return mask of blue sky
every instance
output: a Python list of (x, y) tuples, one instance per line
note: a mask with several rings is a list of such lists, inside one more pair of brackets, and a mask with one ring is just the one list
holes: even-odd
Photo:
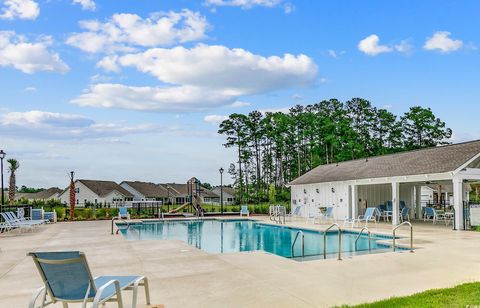
[(219, 182), (217, 169), (234, 161), (234, 153), (221, 147), (225, 138), (216, 134), (218, 121), (230, 113), (255, 110), (281, 110), (296, 104), (307, 104), (330, 98), (345, 100), (355, 97), (368, 98), (375, 106), (388, 108), (398, 115), (414, 105), (429, 107), (454, 130), (454, 140), (461, 141), (480, 137), (480, 129), (477, 124), (480, 51), (480, 3), (475, 1), (324, 1), (240, 0), (165, 1), (35, 0), (5, 0), (0, 3), (0, 148), (19, 160), (18, 184), (32, 186), (67, 186), (67, 171), (75, 170), (79, 178), (185, 182), (191, 175), (214, 184)]

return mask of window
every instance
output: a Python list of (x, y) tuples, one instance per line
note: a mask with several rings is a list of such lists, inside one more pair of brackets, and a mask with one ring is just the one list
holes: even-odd
[(94, 203), (97, 204), (97, 199), (94, 199)]
[(80, 189), (79, 188), (75, 188), (75, 193), (80, 193)]
[(76, 203), (78, 206), (79, 202), (79, 199), (76, 199)]

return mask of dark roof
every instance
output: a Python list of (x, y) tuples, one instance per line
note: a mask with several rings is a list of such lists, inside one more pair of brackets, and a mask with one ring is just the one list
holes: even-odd
[(480, 153), (480, 140), (444, 146), (433, 147), (425, 149), (399, 153), (342, 162), (334, 164), (321, 165), (308, 172), (289, 183), (289, 185), (297, 185), (341, 181), (400, 176), (430, 174), (449, 172), (456, 170)]
[(50, 187), (52, 188), (45, 189), (41, 191), (34, 193), (16, 193), (15, 199), (20, 199), (25, 198), (31, 200), (45, 200), (50, 198), (56, 194), (61, 194), (62, 190), (56, 187)]
[(33, 193), (16, 193), (16, 198), (18, 199), (25, 198), (33, 200), (43, 200), (48, 199), (55, 195), (55, 194), (59, 194), (63, 191), (62, 190), (56, 187), (50, 187), (52, 188), (45, 189), (41, 191)]
[[(235, 196), (236, 192), (234, 188), (229, 186), (223, 186), (222, 191), (223, 189), (223, 193), (226, 193), (232, 196)], [(220, 186), (216, 186), (214, 190), (215, 193), (220, 194), (221, 187)]]
[(151, 198), (166, 198), (168, 197), (168, 193), (167, 189), (162, 186), (162, 185), (149, 182), (131, 181), (125, 181), (121, 183), (125, 183), (146, 197)]
[[(174, 196), (179, 196), (181, 197), (186, 196), (190, 193), (188, 193), (188, 188), (187, 184), (169, 183), (165, 183), (167, 184), (158, 184), (160, 185), (167, 189), (167, 187), (170, 187), (170, 194)], [(206, 197), (214, 198), (219, 196), (210, 190), (202, 186), (201, 189), (201, 193), (200, 191), (201, 196)]]
[(80, 179), (79, 181), (99, 196), (102, 197), (107, 195), (113, 191), (116, 191), (120, 193), (126, 197), (133, 197), (133, 195), (125, 189), (115, 182), (111, 181), (89, 180)]

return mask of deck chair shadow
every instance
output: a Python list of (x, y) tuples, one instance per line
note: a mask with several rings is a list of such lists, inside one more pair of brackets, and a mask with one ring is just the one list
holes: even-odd
[[(65, 251), (63, 252), (32, 252), (27, 255), (34, 257), (32, 258), (45, 285), (38, 289), (32, 297), (29, 308), (43, 307), (60, 302), (62, 303), (64, 308), (68, 307), (68, 303), (82, 303), (82, 308), (87, 307), (87, 303), (91, 302), (93, 308), (97, 308), (107, 302), (117, 302), (118, 307), (123, 308), (122, 293), (123, 290), (133, 290), (132, 308), (136, 308), (138, 288), (140, 286), (144, 286), (147, 305), (151, 304), (150, 303), (148, 280), (145, 276), (100, 276), (93, 278), (84, 253), (77, 251)], [(40, 298), (40, 305), (37, 307), (36, 303)]]

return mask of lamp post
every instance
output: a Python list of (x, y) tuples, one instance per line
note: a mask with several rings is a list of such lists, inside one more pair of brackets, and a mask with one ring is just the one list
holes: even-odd
[(221, 191), (220, 192), (221, 211), (221, 215), (223, 216), (223, 174), (224, 170), (222, 166), (219, 170), (221, 179), (220, 188)]
[(4, 189), (3, 172), (3, 159), (5, 158), (6, 154), (3, 150), (0, 150), (0, 165), (1, 172), (0, 170), (1, 176), (1, 207), (0, 212), (3, 211), (4, 203)]

